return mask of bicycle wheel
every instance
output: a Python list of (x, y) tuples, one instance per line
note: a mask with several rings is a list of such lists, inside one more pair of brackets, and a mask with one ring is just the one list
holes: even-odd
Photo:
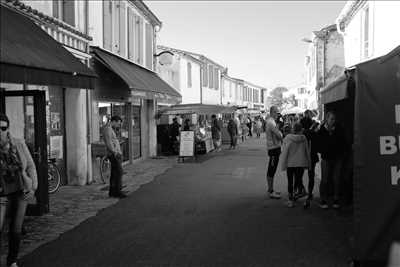
[(105, 184), (109, 181), (111, 174), (111, 163), (108, 157), (107, 156), (103, 156), (100, 162), (100, 176), (103, 183)]
[(53, 163), (50, 163), (48, 166), (48, 191), (49, 193), (53, 193), (57, 191), (59, 189), (61, 181), (61, 176), (57, 166)]

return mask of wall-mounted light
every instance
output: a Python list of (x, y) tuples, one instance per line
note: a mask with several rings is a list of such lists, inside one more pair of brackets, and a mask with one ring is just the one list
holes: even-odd
[(174, 53), (173, 53), (169, 51), (163, 51), (159, 53), (154, 55), (154, 57), (158, 57), (158, 61), (160, 65), (167, 66), (171, 65), (173, 63), (173, 59)]

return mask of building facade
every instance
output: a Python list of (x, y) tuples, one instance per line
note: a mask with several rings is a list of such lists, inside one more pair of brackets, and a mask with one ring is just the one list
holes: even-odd
[(243, 104), (243, 93), (244, 81), (239, 79), (233, 78), (227, 75), (227, 73), (222, 73), (221, 78), (221, 103), (222, 105), (235, 106), (242, 106)]
[(361, 62), (385, 55), (397, 47), (400, 43), (400, 36), (398, 28), (400, 24), (400, 2), (396, 1), (348, 1), (337, 18), (336, 23), (338, 31), (344, 38), (345, 64), (346, 67), (351, 67)]
[(92, 160), (94, 165), (93, 172), (99, 171), (98, 159), (102, 152), (97, 148), (103, 146), (102, 135), (102, 129), (112, 116), (117, 115), (121, 117), (123, 121), (121, 129), (118, 136), (122, 145), (123, 160), (128, 163), (141, 158), (145, 158), (157, 155), (156, 113), (159, 103), (180, 103), (180, 95), (157, 75), (155, 71), (156, 33), (161, 27), (161, 22), (142, 1), (114, 0), (105, 0), (103, 1), (89, 1), (88, 7), (90, 12), (89, 25), (89, 34), (94, 37), (91, 43), (92, 65), (99, 77), (91, 102), (91, 124), (92, 134), (90, 142), (93, 146), (92, 151), (93, 157), (98, 158)]
[(302, 39), (308, 43), (309, 43), (308, 52), (305, 63), (306, 74), (305, 81), (305, 94), (302, 94), (304, 99), (307, 103), (305, 106), (310, 109), (314, 109), (318, 107), (321, 115), (322, 113), (322, 108), (319, 104), (319, 94), (320, 90), (344, 73), (344, 68), (345, 64), (344, 59), (344, 50), (343, 37), (336, 31), (336, 25), (333, 24), (318, 31), (313, 32), (310, 39)]

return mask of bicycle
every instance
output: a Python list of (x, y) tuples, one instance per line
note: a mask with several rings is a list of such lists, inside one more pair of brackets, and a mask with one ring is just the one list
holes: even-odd
[(59, 188), (61, 184), (61, 175), (59, 170), (56, 164), (56, 159), (48, 159), (48, 192), (51, 194), (56, 192)]
[(100, 160), (100, 177), (103, 184), (106, 184), (108, 180), (109, 181), (111, 174), (111, 162), (108, 156), (106, 155), (104, 155)]

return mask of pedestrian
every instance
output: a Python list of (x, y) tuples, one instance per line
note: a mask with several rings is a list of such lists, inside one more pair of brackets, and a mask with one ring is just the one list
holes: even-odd
[(260, 118), (257, 118), (255, 122), (255, 126), (257, 138), (260, 138), (261, 137), (262, 123)]
[(213, 114), (211, 118), (212, 118), (211, 125), (211, 131), (214, 147), (217, 152), (220, 151), (221, 151), (221, 146), (222, 142), (221, 137), (222, 139), (221, 130), (222, 128), (215, 114)]
[(267, 171), (267, 182), (269, 197), (273, 199), (280, 199), (280, 193), (274, 190), (273, 186), (274, 178), (277, 168), (279, 162), (279, 158), (281, 151), (281, 144), (283, 136), (277, 125), (276, 120), (278, 117), (278, 108), (275, 106), (270, 106), (270, 116), (266, 122), (266, 132), (267, 148), (268, 152), (269, 160)]
[(237, 135), (238, 133), (237, 126), (234, 120), (233, 119), (229, 119), (228, 126), (227, 125), (228, 133), (229, 133), (231, 142), (230, 143), (230, 149), (235, 149), (237, 144)]
[(343, 130), (337, 122), (335, 114), (331, 111), (326, 113), (326, 120), (321, 125), (317, 133), (317, 137), (319, 141), (318, 150), (321, 154), (322, 159), (321, 164), (322, 174), (320, 186), (320, 196), (321, 198), (320, 207), (324, 209), (328, 209), (329, 192), (333, 192), (333, 203), (332, 207), (336, 209), (340, 207), (340, 200), (341, 194), (340, 190), (341, 186), (341, 171), (343, 163), (343, 159), (345, 152), (347, 149), (347, 144)]
[(122, 121), (121, 117), (117, 116), (112, 116), (110, 122), (104, 127), (103, 132), (103, 139), (106, 146), (107, 151), (107, 155), (111, 163), (111, 170), (109, 192), (109, 196), (112, 197), (123, 198), (127, 196), (122, 192), (122, 177), (123, 173), (122, 164), (122, 154), (120, 144), (116, 134), (116, 132), (121, 126)]
[(315, 169), (316, 165), (319, 160), (318, 153), (317, 155), (318, 147), (318, 141), (316, 131), (319, 125), (320, 124), (313, 119), (313, 114), (310, 110), (306, 110), (303, 117), (300, 122), (304, 130), (304, 134), (309, 142), (311, 158), (311, 165), (308, 171), (308, 196), (304, 204), (304, 208), (309, 208), (313, 197), (313, 192), (315, 181)]
[(246, 123), (248, 130), (248, 136), (251, 137), (252, 137), (252, 124), (253, 124), (250, 116), (248, 116)]
[(282, 153), (280, 157), (281, 164), (282, 170), (287, 172), (288, 185), (288, 192), (289, 198), (288, 203), (288, 207), (293, 207), (296, 199), (294, 195), (294, 190), (295, 184), (300, 182), (302, 178), (304, 173), (304, 169), (308, 169), (311, 164), (310, 153), (309, 148), (308, 141), (306, 137), (303, 133), (303, 129), (301, 123), (295, 123), (293, 127), (293, 133), (288, 134), (283, 140)]
[(0, 248), (3, 235), (6, 216), (6, 210), (10, 216), (8, 238), (8, 254), (6, 262), (7, 266), (17, 267), (17, 261), (21, 239), (21, 231), (27, 205), (29, 200), (33, 198), (38, 185), (35, 165), (27, 146), (26, 147), (25, 141), (13, 138), (9, 132), (10, 122), (6, 115), (0, 113)]
[(183, 131), (190, 131), (190, 119), (186, 118), (188, 119), (185, 119), (183, 126)]
[(178, 154), (179, 150), (179, 144), (178, 137), (179, 139), (181, 125), (178, 122), (176, 117), (174, 118), (173, 119), (173, 123), (170, 125), (169, 130), (170, 149), (171, 154), (176, 155), (174, 154)]

